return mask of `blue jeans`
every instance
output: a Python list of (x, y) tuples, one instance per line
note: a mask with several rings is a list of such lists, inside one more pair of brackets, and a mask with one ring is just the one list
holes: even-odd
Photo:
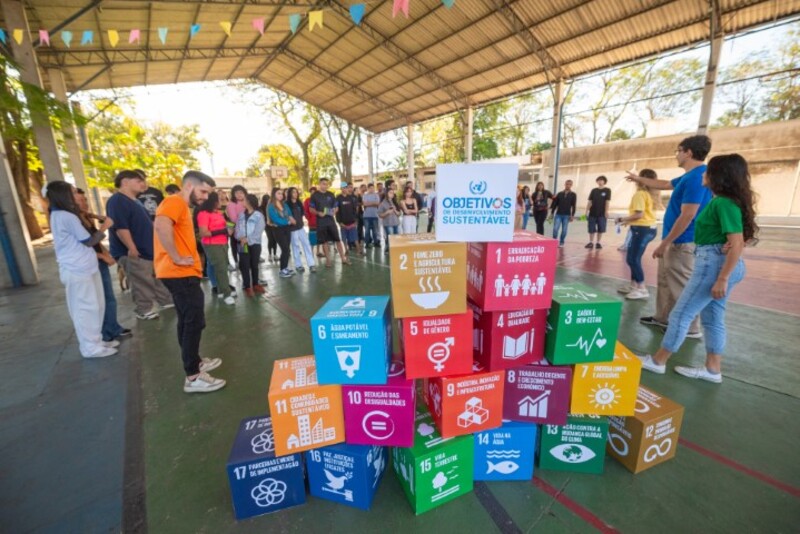
[(118, 323), (117, 314), (117, 303), (113, 288), (109, 266), (104, 261), (98, 260), (105, 300), (105, 309), (101, 331), (103, 341), (111, 341), (122, 333), (123, 327)]
[(644, 274), (642, 266), (642, 258), (647, 245), (656, 237), (657, 229), (645, 226), (630, 226), (631, 239), (627, 249), (626, 262), (631, 271), (631, 279), (638, 284), (644, 282)]
[[(554, 215), (553, 239), (559, 238), (560, 244), (564, 244), (567, 234), (570, 215)], [(558, 236), (560, 229), (560, 239)]]
[(379, 237), (378, 222), (378, 217), (366, 217), (362, 220), (364, 221), (364, 226), (365, 236), (364, 240), (366, 244), (380, 245)]
[(702, 245), (696, 247), (694, 272), (669, 316), (669, 325), (662, 341), (662, 347), (671, 352), (678, 351), (688, 332), (691, 323), (699, 312), (705, 335), (705, 345), (708, 353), (723, 354), (726, 340), (725, 319), (726, 302), (732, 290), (745, 276), (745, 266), (741, 257), (730, 276), (725, 297), (716, 300), (712, 297), (711, 290), (718, 277), (727, 256), (721, 252), (722, 245)]
[(399, 225), (390, 226), (384, 225), (383, 227), (385, 236), (386, 250), (389, 251), (389, 235), (399, 235)]
[(527, 226), (530, 215), (530, 211), (524, 211), (523, 214), (522, 228), (523, 230), (527, 229)]

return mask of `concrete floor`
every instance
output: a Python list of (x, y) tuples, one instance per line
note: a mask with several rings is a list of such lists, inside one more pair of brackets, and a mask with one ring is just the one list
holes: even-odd
[[(173, 311), (164, 312), (160, 320), (134, 324), (129, 295), (119, 297), (121, 322), (134, 326), (135, 337), (123, 343), (120, 354), (103, 361), (84, 361), (79, 355), (50, 247), (37, 249), (43, 283), (36, 287), (0, 292), (0, 370), (5, 380), (0, 395), (0, 524), (3, 532), (223, 532), (234, 531), (363, 532), (436, 529), (447, 532), (610, 531), (747, 531), (796, 532), (800, 519), (800, 472), (796, 444), (800, 434), (800, 364), (797, 357), (800, 341), (800, 278), (795, 275), (800, 258), (799, 231), (766, 229), (759, 247), (747, 251), (748, 278), (735, 292), (729, 310), (729, 345), (722, 386), (692, 382), (670, 372), (663, 377), (645, 373), (642, 383), (687, 407), (676, 459), (635, 476), (609, 458), (602, 477), (538, 470), (532, 483), (478, 483), (475, 492), (415, 518), (392, 471), (387, 472), (369, 513), (310, 497), (305, 506), (237, 523), (233, 518), (224, 466), (239, 420), (267, 412), (266, 394), (273, 360), (312, 352), (307, 319), (333, 294), (386, 294), (389, 290), (389, 269), (381, 250), (347, 266), (281, 280), (276, 268), (263, 265), (269, 292), (265, 299), (242, 299), (231, 308), (207, 296), (207, 324), (202, 346), (203, 354), (225, 359), (215, 374), (230, 381), (224, 391), (206, 396), (184, 395)], [(559, 281), (580, 280), (611, 293), (628, 273), (616, 246), (622, 237), (612, 234), (604, 251), (586, 251), (583, 224), (575, 224), (559, 259)], [(653, 307), (652, 302), (625, 302), (619, 339), (637, 353), (655, 350), (662, 334), (638, 323), (637, 318)], [(688, 340), (670, 365), (702, 362), (703, 342)]]

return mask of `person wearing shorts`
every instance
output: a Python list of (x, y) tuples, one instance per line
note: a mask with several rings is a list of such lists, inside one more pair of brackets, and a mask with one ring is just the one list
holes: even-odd
[(342, 184), (342, 193), (336, 199), (337, 203), (336, 220), (340, 226), (342, 239), (346, 246), (347, 251), (356, 250), (359, 255), (362, 251), (358, 228), (359, 210), (359, 203), (358, 198), (354, 193), (352, 184)]
[(586, 212), (588, 223), (589, 243), (584, 247), (588, 249), (602, 249), (601, 238), (606, 231), (608, 215), (611, 197), (611, 190), (606, 186), (607, 182), (607, 178), (601, 175), (596, 180), (598, 187), (591, 190), (588, 200)]
[(317, 216), (317, 243), (323, 247), (324, 254), (326, 261), (326, 267), (331, 267), (332, 263), (330, 254), (329, 243), (335, 243), (343, 263), (349, 265), (350, 261), (340, 239), (335, 218), (337, 210), (336, 197), (328, 190), (329, 186), (329, 181), (325, 178), (321, 178), (319, 182), (319, 187), (317, 191), (312, 194), (309, 204), (310, 212)]

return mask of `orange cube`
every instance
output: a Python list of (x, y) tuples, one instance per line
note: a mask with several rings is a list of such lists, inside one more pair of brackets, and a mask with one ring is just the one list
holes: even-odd
[(506, 371), (501, 371), (477, 373), (466, 375), (448, 377), (426, 378), (423, 383), (423, 392), (425, 401), (443, 438), (469, 434), (498, 427), (502, 425), (503, 391)]
[(628, 416), (634, 414), (642, 367), (641, 360), (617, 340), (614, 352), (614, 359), (610, 362), (580, 364), (574, 365), (570, 413), (608, 416), (613, 415)]
[(275, 454), (281, 456), (343, 442), (345, 439), (341, 385), (318, 385), (315, 359), (313, 355), (275, 361), (268, 394), (274, 432)]

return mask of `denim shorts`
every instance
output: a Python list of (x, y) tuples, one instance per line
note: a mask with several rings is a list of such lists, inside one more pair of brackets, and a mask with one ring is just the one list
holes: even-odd
[(588, 233), (605, 233), (607, 226), (607, 217), (588, 216)]

